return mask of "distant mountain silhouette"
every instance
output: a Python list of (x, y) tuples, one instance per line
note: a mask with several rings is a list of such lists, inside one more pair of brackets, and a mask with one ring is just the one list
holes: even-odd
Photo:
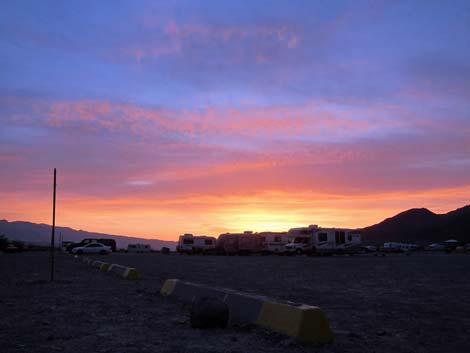
[(363, 241), (370, 243), (382, 243), (387, 241), (408, 242), (412, 242), (425, 245), (431, 242), (438, 242), (450, 239), (456, 239), (461, 241), (470, 242), (470, 205), (463, 207), (445, 214), (436, 214), (424, 208), (407, 210), (393, 217), (386, 219), (380, 223), (362, 229)]
[[(405, 211), (374, 225), (362, 229), (363, 241), (367, 243), (377, 244), (389, 241), (418, 243), (424, 245), (449, 239), (456, 239), (461, 241), (470, 242), (470, 205), (463, 207), (445, 214), (436, 214), (425, 208), (418, 208)], [(11, 239), (24, 241), (28, 243), (45, 245), (50, 244), (51, 229), (50, 225), (19, 221), (11, 222), (0, 220), (0, 234), (4, 234)], [(61, 232), (64, 241), (79, 241), (85, 238), (110, 238), (116, 240), (118, 248), (126, 248), (129, 243), (142, 243), (149, 244), (158, 251), (163, 245), (174, 250), (177, 242), (154, 239), (148, 239), (90, 232), (64, 227), (56, 227), (56, 240)]]
[[(164, 246), (174, 250), (176, 246), (176, 242), (172, 241), (167, 241), (155, 239), (149, 239), (141, 238), (90, 232), (64, 227), (56, 227), (56, 235), (57, 245), (59, 238), (59, 233), (62, 233), (62, 239), (65, 241), (72, 241), (77, 242), (87, 238), (107, 238), (116, 240), (118, 248), (127, 248), (127, 244), (139, 243), (150, 244), (154, 250), (159, 250)], [(0, 220), (0, 233), (13, 240), (20, 240), (31, 244), (46, 245), (50, 244), (51, 232), (51, 226), (46, 224), (39, 224), (21, 221), (9, 222), (5, 220)]]

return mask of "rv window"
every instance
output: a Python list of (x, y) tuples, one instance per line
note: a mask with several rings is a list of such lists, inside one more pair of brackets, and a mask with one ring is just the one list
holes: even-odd
[(274, 242), (282, 242), (282, 238), (279, 236), (275, 236), (274, 238)]
[(335, 234), (335, 240), (337, 244), (344, 244), (345, 242), (345, 232), (343, 231), (336, 231)]
[(348, 241), (352, 241), (352, 235), (350, 234), (348, 234)]
[(327, 233), (319, 233), (318, 236), (318, 241), (320, 242), (324, 242), (328, 240), (328, 238)]
[(183, 244), (193, 244), (193, 239), (184, 239), (183, 242)]
[(205, 240), (205, 245), (212, 245), (212, 240), (208, 239), (209, 240)]

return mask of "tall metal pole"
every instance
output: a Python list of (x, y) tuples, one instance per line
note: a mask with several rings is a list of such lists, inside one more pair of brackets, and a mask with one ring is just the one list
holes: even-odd
[(56, 168), (54, 168), (54, 172), (53, 193), (53, 211), (52, 232), (51, 237), (50, 258), (50, 266), (51, 264), (50, 271), (50, 280), (53, 281), (54, 279), (54, 248), (55, 226), (55, 222), (56, 190)]

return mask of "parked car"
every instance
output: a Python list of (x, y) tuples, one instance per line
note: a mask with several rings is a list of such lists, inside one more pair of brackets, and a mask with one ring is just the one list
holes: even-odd
[(443, 244), (437, 243), (433, 243), (426, 247), (425, 250), (430, 251), (445, 251), (446, 249), (446, 248)]
[(369, 245), (365, 245), (367, 246), (363, 246), (362, 249), (365, 253), (377, 252), (378, 249), (377, 246)]
[(23, 250), (16, 245), (11, 243), (7, 245), (7, 246), (4, 250), (4, 252), (9, 253), (13, 253), (20, 252)]
[(464, 243), (460, 241), (454, 239), (450, 239), (443, 242), (446, 252), (450, 253), (454, 251), (457, 247), (465, 245), (464, 244)]
[(72, 249), (72, 253), (74, 254), (78, 254), (78, 255), (87, 253), (92, 254), (102, 254), (100, 255), (108, 254), (112, 251), (110, 246), (102, 245), (104, 244), (93, 242), (95, 243), (90, 243), (84, 246), (76, 247)]
[(68, 244), (65, 249), (65, 252), (72, 252), (73, 249), (78, 247), (82, 247), (88, 244), (93, 243), (99, 243), (110, 247), (112, 251), (116, 251), (116, 242), (114, 239), (110, 239), (100, 238), (101, 239), (93, 238), (86, 238), (79, 242), (71, 243)]

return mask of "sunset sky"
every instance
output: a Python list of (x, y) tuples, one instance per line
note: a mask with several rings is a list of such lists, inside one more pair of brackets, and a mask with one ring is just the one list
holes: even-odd
[(370, 225), (411, 207), (425, 207), (440, 214), (470, 203), (470, 1), (43, 1), (2, 1), (0, 11), (0, 219), (52, 223), (52, 168), (58, 169), (57, 225), (92, 231), (175, 240), (183, 232), (215, 235), (227, 231), (286, 230), (291, 227), (309, 225), (360, 227)]

